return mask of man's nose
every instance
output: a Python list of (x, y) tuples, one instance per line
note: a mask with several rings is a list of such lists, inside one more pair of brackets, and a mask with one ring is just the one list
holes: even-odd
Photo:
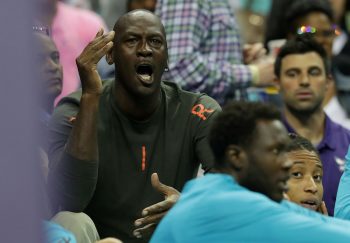
[(60, 64), (56, 62), (51, 58), (48, 58), (46, 61), (46, 68), (47, 72), (57, 72), (59, 70)]
[(143, 41), (140, 43), (140, 47), (138, 49), (137, 54), (140, 56), (144, 57), (148, 57), (152, 55), (152, 50), (148, 44), (147, 41)]
[(300, 86), (304, 86), (305, 87), (310, 85), (310, 83), (309, 76), (306, 74), (302, 75), (301, 74), (300, 85)]
[(312, 176), (309, 176), (305, 178), (306, 182), (304, 189), (305, 192), (310, 192), (314, 194), (318, 192), (317, 186)]

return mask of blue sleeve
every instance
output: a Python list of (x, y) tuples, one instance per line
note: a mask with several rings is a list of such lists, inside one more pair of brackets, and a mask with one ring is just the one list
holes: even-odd
[(45, 241), (43, 242), (52, 243), (58, 243), (63, 242), (76, 243), (76, 240), (73, 234), (62, 227), (58, 224), (54, 223), (51, 221), (44, 221), (43, 224), (44, 233), (45, 237)]
[(345, 169), (340, 181), (337, 194), (335, 208), (335, 210), (334, 217), (350, 220), (350, 145), (348, 151), (348, 152), (345, 158), (346, 162), (345, 163)]

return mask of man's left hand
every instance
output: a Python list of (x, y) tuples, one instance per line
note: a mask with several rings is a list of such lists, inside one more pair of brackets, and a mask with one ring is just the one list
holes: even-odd
[(140, 238), (151, 235), (160, 221), (168, 211), (177, 201), (180, 195), (178, 191), (172, 187), (162, 184), (159, 180), (157, 173), (153, 173), (151, 177), (151, 181), (153, 188), (161, 193), (165, 196), (165, 200), (155, 204), (143, 209), (142, 214), (143, 218), (137, 219), (134, 224), (136, 228), (133, 233), (135, 237)]
[(254, 64), (264, 58), (266, 58), (266, 52), (267, 52), (262, 43), (257, 43), (253, 44), (245, 44), (243, 47), (243, 53), (244, 63), (247, 64)]

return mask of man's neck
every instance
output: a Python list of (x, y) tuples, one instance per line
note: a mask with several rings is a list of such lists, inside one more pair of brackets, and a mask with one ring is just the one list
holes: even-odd
[(54, 102), (55, 98), (50, 97), (46, 97), (41, 100), (41, 109), (49, 114), (52, 114), (54, 107)]
[(115, 100), (118, 107), (122, 113), (131, 118), (139, 121), (146, 120), (156, 111), (159, 106), (161, 102), (161, 90), (150, 96), (144, 97), (137, 97), (133, 96), (128, 93), (120, 87), (116, 87), (114, 93), (115, 91)]
[(295, 131), (299, 135), (311, 141), (312, 144), (316, 146), (322, 141), (324, 135), (325, 125), (325, 115), (322, 109), (320, 109), (311, 114), (307, 115), (298, 115), (293, 113), (285, 107), (284, 112), (285, 118), (289, 124)]

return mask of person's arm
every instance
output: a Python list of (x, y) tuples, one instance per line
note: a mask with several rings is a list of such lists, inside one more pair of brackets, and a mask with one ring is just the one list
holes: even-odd
[(334, 217), (350, 220), (350, 145), (347, 154), (345, 158), (346, 162), (345, 163), (345, 169), (339, 183), (334, 212)]
[[(77, 59), (77, 64), (82, 84), (82, 94), (80, 100), (79, 110), (75, 116), (77, 108), (72, 105), (65, 106), (57, 109), (54, 114), (52, 125), (50, 129), (54, 137), (49, 149), (50, 157), (50, 171), (49, 180), (52, 198), (59, 204), (60, 209), (75, 211), (83, 211), (89, 202), (94, 192), (97, 180), (98, 166), (97, 120), (99, 102), (99, 98), (102, 91), (102, 83), (96, 68), (98, 62), (108, 51), (113, 45), (112, 41), (114, 36), (114, 32), (103, 35), (103, 29), (97, 33), (95, 39), (88, 45)], [(70, 114), (73, 116), (66, 116)]]
[[(254, 76), (259, 80), (259, 76), (263, 77), (268, 76), (263, 73), (259, 74), (259, 70), (268, 70), (267, 65), (272, 66), (272, 64), (262, 64), (256, 65), (254, 69), (243, 63), (243, 52), (240, 42), (240, 38), (233, 15), (227, 3), (227, 9), (222, 6), (215, 6), (215, 1), (192, 1), (184, 0), (176, 2), (174, 1), (164, 1), (160, 0), (157, 5), (156, 15), (159, 15), (165, 26), (169, 52), (169, 72), (164, 74), (164, 78), (177, 83), (185, 90), (204, 92), (215, 99), (221, 104), (225, 103), (228, 97), (233, 97), (235, 90), (249, 86)], [(209, 49), (204, 51), (203, 45)]]
[[(175, 3), (175, 1), (164, 1), (160, 0), (157, 4), (156, 14), (160, 17), (165, 26), (167, 37), (169, 52), (169, 72), (165, 74), (166, 78), (179, 84), (186, 90), (194, 90), (206, 93), (214, 98), (227, 97), (233, 90), (235, 84), (246, 83), (251, 80), (251, 73), (248, 67), (243, 64), (242, 50), (240, 46), (240, 38), (237, 30), (235, 26), (230, 26), (231, 22), (228, 22), (232, 15), (227, 8), (227, 15), (220, 21), (212, 22), (212, 16), (209, 1), (193, 1), (183, 0)], [(226, 53), (226, 60), (219, 63), (211, 58), (209, 53), (202, 53), (200, 49), (203, 39), (207, 41), (206, 45), (219, 45), (215, 42), (220, 35), (227, 35), (227, 43), (222, 43), (223, 47), (230, 53)], [(235, 45), (229, 46), (226, 44), (234, 42), (228, 39), (235, 40)], [(212, 53), (213, 56), (218, 53)]]
[(215, 100), (211, 98), (206, 95), (202, 95), (197, 102), (197, 104), (192, 110), (192, 114), (195, 121), (193, 124), (193, 129), (195, 132), (194, 139), (195, 145), (195, 149), (196, 157), (197, 161), (201, 163), (202, 168), (206, 173), (212, 169), (214, 162), (214, 157), (211, 149), (209, 143), (208, 138), (210, 130), (211, 125), (214, 120), (221, 111), (221, 107), (219, 105)]

